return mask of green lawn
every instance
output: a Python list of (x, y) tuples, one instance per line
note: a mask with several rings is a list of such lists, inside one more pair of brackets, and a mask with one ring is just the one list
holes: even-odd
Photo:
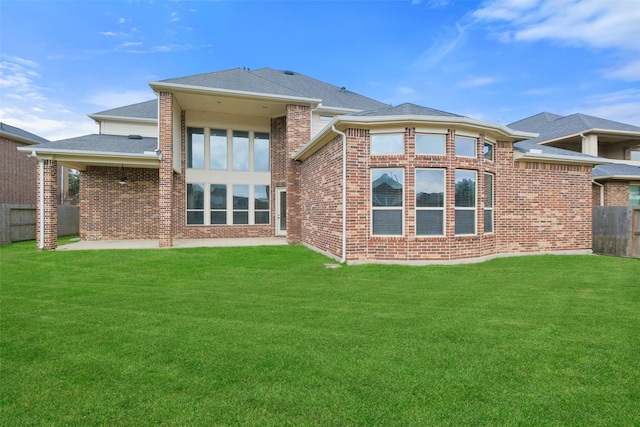
[(328, 259), (303, 247), (217, 248), (124, 251), (37, 252), (33, 241), (0, 247), (0, 405), (0, 425), (254, 425), (331, 426), (526, 425), (625, 426), (640, 425), (640, 260), (592, 256), (541, 256), (500, 259), (476, 265), (413, 267), (376, 265), (323, 268)]

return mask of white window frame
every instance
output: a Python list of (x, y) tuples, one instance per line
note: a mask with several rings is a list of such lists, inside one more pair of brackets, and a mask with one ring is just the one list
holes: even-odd
[[(456, 134), (454, 140), (455, 149), (455, 153), (456, 157), (475, 158), (477, 158), (477, 137), (474, 137), (461, 134)], [(458, 149), (459, 145), (458, 142), (459, 138), (461, 140), (468, 140), (473, 141), (473, 153), (475, 153), (471, 156), (469, 156), (462, 154), (458, 154)]]
[[(379, 156), (400, 155), (404, 154), (405, 148), (404, 133), (397, 132), (389, 133), (370, 133), (370, 152), (372, 156)], [(374, 147), (376, 143), (375, 139), (387, 138), (391, 138), (397, 138), (401, 141), (394, 141), (394, 145), (400, 142), (401, 144), (401, 149), (399, 152), (395, 151), (382, 151), (374, 152)], [(382, 142), (378, 142), (378, 144), (382, 144)]]
[[(270, 184), (241, 184), (237, 183), (233, 184), (217, 182), (208, 183), (196, 182), (186, 182), (185, 187), (185, 212), (203, 212), (203, 224), (188, 224), (187, 217), (185, 213), (185, 225), (190, 226), (214, 226), (218, 227), (229, 226), (241, 226), (256, 225), (267, 226), (272, 224), (271, 215), (272, 204), (271, 197), (271, 188)], [(226, 224), (211, 224), (211, 211), (221, 211), (211, 209), (211, 185), (226, 185)], [(187, 189), (190, 184), (204, 185), (204, 209), (186, 209), (188, 204)], [(234, 186), (248, 186), (248, 208), (240, 210), (233, 208), (233, 192)], [(269, 207), (268, 210), (262, 209), (255, 210), (255, 186), (267, 186)], [(233, 213), (243, 211), (248, 212), (248, 224), (233, 224)], [(259, 224), (255, 224), (255, 212), (268, 212), (269, 223)]]
[[(475, 178), (474, 181), (474, 207), (458, 207), (457, 205), (456, 194), (454, 193), (454, 202), (455, 212), (462, 211), (473, 211), (474, 215), (473, 224), (473, 233), (458, 233), (454, 231), (457, 236), (470, 236), (477, 235), (477, 223), (478, 215), (477, 217), (478, 197), (478, 173), (476, 170), (460, 169), (456, 169), (454, 172), (454, 191), (455, 193), (455, 186), (458, 181), (457, 176), (456, 176), (458, 172), (464, 172), (473, 173)], [(454, 230), (455, 230), (457, 223), (455, 216), (454, 217)]]
[[(484, 191), (484, 201), (485, 199), (484, 208), (484, 213), (483, 224), (487, 225), (486, 224), (486, 213), (491, 211), (491, 231), (487, 232), (485, 226), (484, 234), (495, 234), (495, 174), (486, 172), (484, 174), (484, 181), (483, 185)], [(487, 178), (489, 175), (491, 178), (491, 206), (487, 207)]]
[[(404, 168), (371, 168), (369, 182), (370, 189), (369, 193), (370, 197), (370, 215), (371, 221), (370, 232), (372, 236), (379, 237), (403, 237), (405, 233), (405, 205), (406, 189)], [(402, 189), (401, 206), (373, 206), (373, 176), (376, 171), (399, 171), (402, 178)], [(401, 230), (400, 234), (374, 234), (374, 211), (397, 211), (401, 211)]]
[[(415, 219), (416, 217), (415, 232), (417, 237), (441, 237), (446, 235), (446, 209), (447, 201), (446, 180), (447, 182), (446, 173), (446, 169), (440, 168), (415, 168), (415, 180), (414, 197), (416, 198), (415, 207), (416, 212)], [(417, 199), (418, 181), (418, 175), (420, 171), (438, 171), (442, 172), (443, 180), (443, 207), (418, 207)], [(418, 211), (442, 211), (442, 234), (418, 234)]]
[[(446, 156), (446, 145), (447, 135), (439, 133), (425, 133), (421, 132), (415, 134), (415, 155), (438, 156)], [(418, 151), (418, 138), (421, 136), (436, 137), (434, 136), (442, 137), (442, 153), (427, 153)]]
[[(203, 225), (207, 223), (207, 219), (206, 215), (207, 213), (207, 209), (208, 197), (207, 196), (208, 184), (202, 183), (200, 182), (186, 183), (185, 190), (185, 221), (186, 225), (193, 226), (199, 226)], [(201, 185), (203, 188), (203, 208), (189, 208), (189, 200), (188, 191), (189, 185)], [(188, 217), (190, 212), (202, 212), (203, 216), (203, 223), (188, 223)]]
[[(496, 143), (486, 138), (484, 138), (483, 145), (483, 159), (487, 161), (491, 161), (491, 162), (495, 161), (495, 151)], [(491, 148), (490, 153), (491, 151), (491, 158), (487, 158), (485, 153), (484, 152), (484, 147), (487, 147), (485, 146), (490, 146)]]

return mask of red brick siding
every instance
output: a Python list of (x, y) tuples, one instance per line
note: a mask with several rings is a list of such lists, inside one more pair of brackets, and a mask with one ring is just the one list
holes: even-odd
[(301, 205), (300, 174), (300, 163), (291, 160), (291, 156), (303, 147), (305, 143), (309, 140), (311, 132), (311, 114), (309, 106), (287, 105), (286, 126), (286, 135), (287, 147), (286, 151), (287, 167), (287, 242), (294, 243), (301, 241), (301, 226), (300, 209)]
[(159, 146), (162, 151), (162, 157), (160, 162), (159, 173), (158, 207), (159, 215), (158, 231), (159, 235), (159, 246), (163, 248), (172, 246), (174, 237), (173, 222), (173, 213), (174, 209), (173, 198), (174, 183), (173, 160), (173, 97), (172, 93), (164, 92), (159, 92)]
[[(43, 160), (42, 163), (44, 170), (44, 200), (41, 200), (41, 195), (38, 190), (37, 195), (36, 224), (36, 237), (38, 248), (47, 249), (55, 249), (57, 246), (57, 234), (58, 226), (57, 222), (58, 204), (59, 197), (58, 192), (58, 166), (56, 161), (48, 160)], [(42, 204), (44, 207), (44, 236), (42, 236), (40, 228), (40, 216)], [(37, 176), (36, 183), (38, 189), (40, 185), (40, 170), (36, 175)]]
[[(81, 172), (80, 183), (80, 239), (89, 241), (104, 240), (149, 239), (157, 239), (159, 215), (158, 208), (158, 170), (152, 169), (124, 168), (100, 167), (89, 167), (87, 171)], [(119, 179), (124, 174), (128, 179), (128, 183), (124, 185), (119, 184)]]
[(627, 181), (608, 181), (604, 183), (605, 193), (604, 197), (605, 201), (604, 204), (607, 206), (626, 206), (630, 205), (630, 183)]
[(36, 184), (37, 170), (37, 160), (33, 158), (29, 158), (26, 154), (17, 150), (18, 146), (19, 147), (28, 145), (4, 137), (0, 137), (0, 203), (17, 204), (30, 204), (35, 205), (37, 201), (37, 188)]
[(342, 137), (338, 136), (301, 165), (301, 228), (302, 232), (301, 241), (324, 251), (342, 257), (342, 186)]

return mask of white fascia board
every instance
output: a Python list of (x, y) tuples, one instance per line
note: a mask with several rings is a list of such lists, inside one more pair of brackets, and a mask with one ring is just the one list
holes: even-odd
[(0, 132), (0, 137), (2, 137), (16, 141), (23, 143), (30, 144), (30, 145), (39, 144), (40, 142), (25, 138), (17, 136), (13, 134), (1, 131)]
[(293, 154), (292, 160), (304, 160), (307, 158), (329, 141), (334, 133), (332, 129), (333, 124), (342, 131), (352, 125), (360, 125), (365, 124), (369, 125), (384, 126), (403, 124), (404, 125), (414, 125), (428, 123), (443, 125), (472, 127), (480, 131), (485, 130), (491, 130), (504, 136), (515, 139), (528, 139), (537, 137), (540, 134), (513, 130), (503, 125), (488, 123), (464, 117), (457, 118), (438, 116), (416, 116), (413, 115), (409, 116), (340, 116), (335, 118), (329, 123), (325, 127), (297, 152)]
[(608, 135), (621, 136), (640, 137), (640, 131), (636, 132), (637, 131), (625, 131), (619, 130), (605, 129), (593, 128), (595, 129), (590, 129), (582, 132), (582, 134), (589, 134)]
[(171, 83), (167, 83), (153, 82), (149, 84), (155, 93), (162, 91), (168, 91), (187, 92), (201, 94), (217, 94), (240, 98), (257, 99), (276, 101), (286, 101), (301, 102), (311, 104), (320, 104), (323, 100), (312, 98), (300, 97), (281, 95), (223, 89)]
[(114, 116), (106, 115), (93, 114), (87, 116), (95, 121), (108, 120), (134, 122), (151, 123), (155, 124), (159, 121), (156, 119), (144, 118), (140, 118), (121, 116)]
[(594, 165), (608, 164), (611, 163), (609, 160), (601, 158), (595, 157), (590, 158), (566, 155), (551, 154), (539, 153), (523, 152), (515, 151), (515, 160), (522, 161), (536, 161), (549, 163), (550, 162), (554, 163)]
[(159, 155), (154, 152), (146, 152), (143, 154), (130, 153), (114, 152), (92, 151), (71, 150), (65, 149), (47, 149), (49, 148), (39, 149), (36, 147), (31, 146), (29, 147), (18, 147), (19, 151), (27, 153), (34, 153), (38, 157), (50, 155), (50, 156), (61, 155), (80, 157), (118, 157), (136, 159), (155, 159), (159, 160)]
[(345, 108), (339, 107), (333, 107), (324, 105), (320, 105), (314, 110), (320, 113), (324, 112), (340, 114), (344, 114), (355, 113), (363, 110)]
[(615, 180), (630, 181), (640, 181), (640, 175), (606, 175), (608, 176), (603, 176), (593, 177), (594, 182), (595, 181)]

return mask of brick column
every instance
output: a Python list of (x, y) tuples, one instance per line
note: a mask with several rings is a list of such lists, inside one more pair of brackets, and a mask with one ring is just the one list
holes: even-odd
[[(58, 183), (57, 176), (58, 166), (56, 161), (50, 160), (40, 160), (37, 173), (37, 198), (36, 221), (36, 234), (37, 244), (39, 249), (51, 250), (57, 248), (58, 220)], [(44, 235), (42, 235), (41, 214), (44, 209)], [(44, 197), (42, 198), (41, 180), (42, 176), (44, 185)]]
[(286, 126), (286, 149), (287, 163), (286, 167), (287, 185), (287, 242), (294, 243), (300, 242), (301, 238), (300, 173), (300, 165), (291, 159), (292, 155), (304, 146), (305, 143), (310, 139), (311, 127), (311, 114), (309, 106), (291, 105), (287, 105)]
[(173, 214), (173, 112), (173, 95), (169, 92), (159, 92), (159, 144), (162, 154), (159, 171), (159, 222), (158, 227), (159, 245), (162, 249), (173, 246), (173, 224), (172, 220)]

